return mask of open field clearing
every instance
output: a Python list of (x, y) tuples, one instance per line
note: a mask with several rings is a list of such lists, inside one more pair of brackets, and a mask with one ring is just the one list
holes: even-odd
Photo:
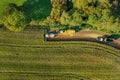
[(19, 32), (13, 32), (0, 30), (0, 80), (120, 80), (120, 50), (118, 50), (109, 46), (103, 45), (98, 43), (81, 41), (62, 42), (44, 42), (43, 39), (43, 31), (41, 30), (30, 30)]

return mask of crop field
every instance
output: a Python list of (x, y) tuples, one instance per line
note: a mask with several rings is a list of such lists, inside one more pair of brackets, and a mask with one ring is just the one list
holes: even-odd
[(0, 80), (120, 80), (120, 50), (118, 50), (109, 46), (103, 45), (98, 43), (81, 41), (74, 42), (76, 41), (64, 42), (44, 42), (43, 33), (45, 31), (36, 29), (32, 30), (29, 30), (31, 29), (20, 32), (12, 32), (4, 30), (0, 30)]

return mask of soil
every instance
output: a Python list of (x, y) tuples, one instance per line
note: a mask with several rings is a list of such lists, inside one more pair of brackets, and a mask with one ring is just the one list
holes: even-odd
[(96, 39), (100, 36), (106, 35), (107, 34), (95, 31), (86, 30), (82, 30), (78, 32), (77, 32), (72, 36), (65, 34), (62, 33), (57, 35), (53, 38), (49, 38), (48, 40), (98, 40)]
[(106, 35), (110, 35), (102, 32), (101, 32), (86, 30), (82, 30), (78, 32), (77, 32), (72, 36), (65, 34), (62, 33), (57, 35), (53, 38), (49, 38), (46, 40), (51, 41), (89, 41), (103, 43), (114, 47), (120, 49), (120, 38), (115, 40), (115, 41), (111, 43), (99, 42), (97, 39), (98, 37)]

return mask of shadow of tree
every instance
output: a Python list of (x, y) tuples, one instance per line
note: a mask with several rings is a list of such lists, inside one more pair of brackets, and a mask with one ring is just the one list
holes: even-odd
[(112, 15), (116, 18), (118, 18), (118, 16), (120, 19), (120, 16), (119, 16), (120, 14), (120, 0), (110, 0), (110, 4), (112, 4), (111, 11)]
[(115, 39), (119, 39), (120, 38), (120, 34), (112, 34), (111, 36)]
[(34, 20), (40, 20), (45, 18), (50, 15), (51, 10), (52, 6), (51, 5), (50, 0), (26, 0), (23, 5), (23, 6), (25, 10), (25, 14), (27, 17), (28, 22), (29, 21)]

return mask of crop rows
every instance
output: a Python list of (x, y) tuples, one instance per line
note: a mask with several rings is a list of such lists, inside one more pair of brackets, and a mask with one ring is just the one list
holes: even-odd
[[(119, 70), (120, 60), (120, 51), (112, 47), (105, 45), (103, 45), (98, 43), (82, 41), (70, 41), (62, 42), (64, 41), (56, 42), (49, 42), (39, 41), (39, 40), (43, 38), (43, 34), (39, 34), (43, 32), (21, 32), (17, 33), (9, 32), (2, 32), (1, 30), (0, 35), (0, 66), (0, 74), (1, 80), (50, 80), (98, 80), (100, 79), (105, 80), (109, 79), (114, 80), (118, 80), (120, 79), (119, 74), (120, 68)], [(32, 34), (32, 36), (36, 35), (40, 37), (39, 38), (33, 37), (34, 39), (30, 39)], [(8, 43), (6, 43), (2, 42), (3, 38), (9, 39), (5, 41)], [(37, 40), (38, 40), (37, 44), (33, 41), (33, 43), (32, 40)], [(27, 39), (28, 43), (23, 44)], [(21, 40), (21, 36), (26, 36), (22, 39)], [(19, 42), (19, 41), (23, 41), (23, 42)]]

